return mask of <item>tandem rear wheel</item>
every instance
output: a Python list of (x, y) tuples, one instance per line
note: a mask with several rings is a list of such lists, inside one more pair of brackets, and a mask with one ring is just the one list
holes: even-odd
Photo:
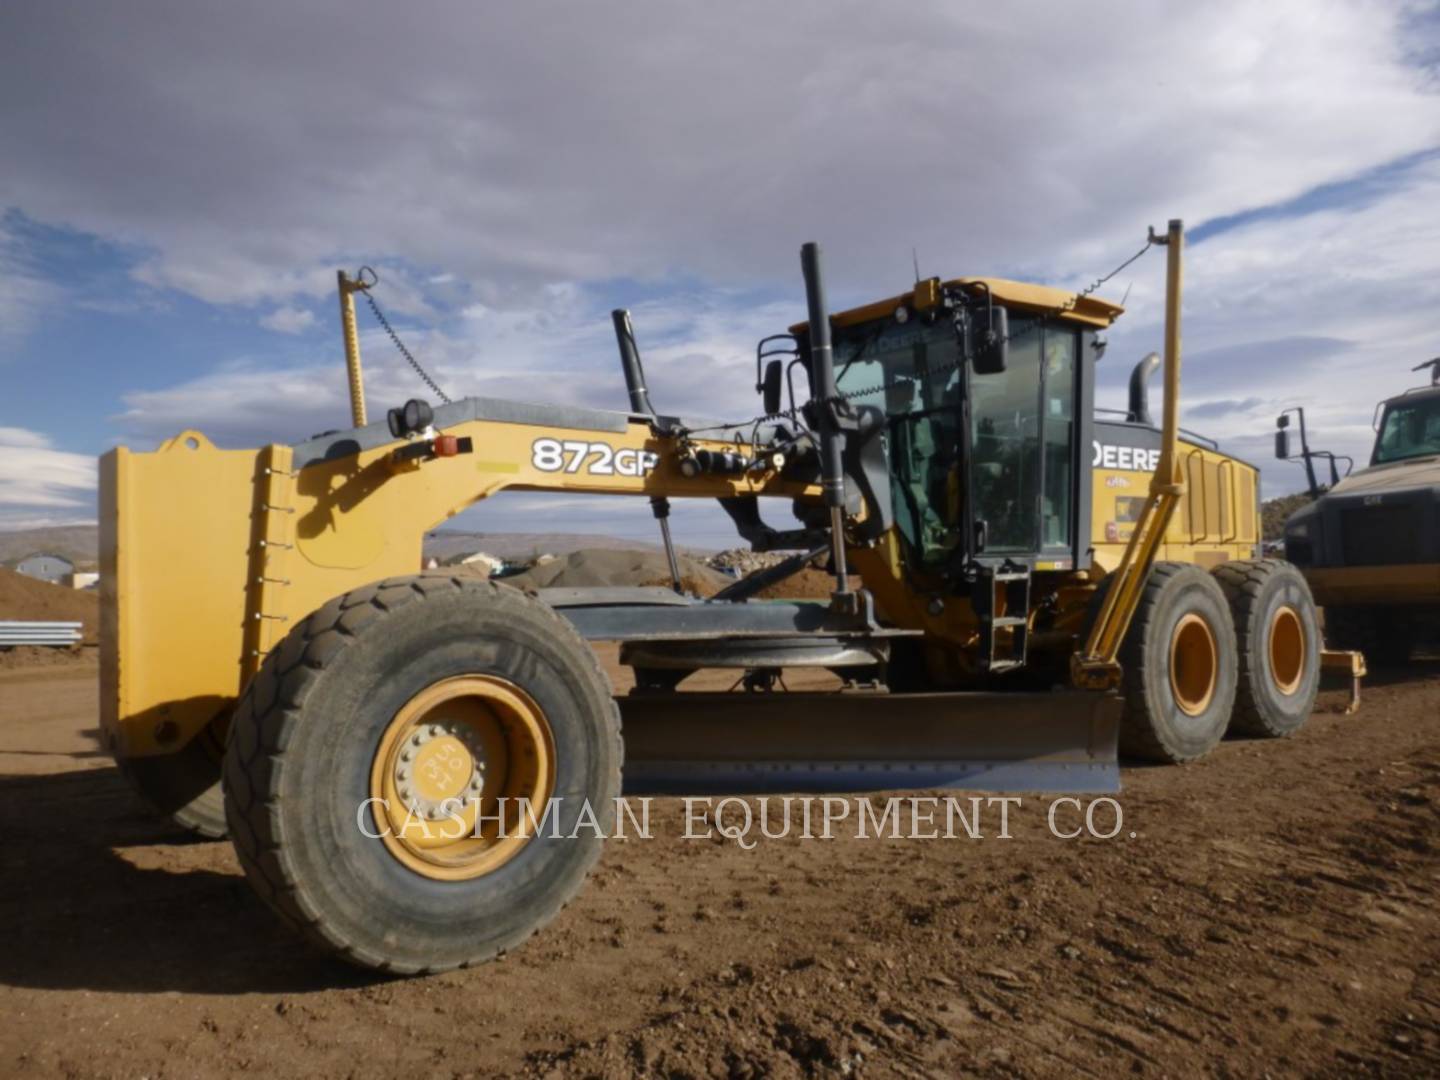
[(598, 855), (619, 794), (622, 751), (618, 715), (607, 680), (590, 649), (561, 616), (522, 592), (475, 578), (424, 574), (382, 581), (334, 599), (295, 627), (246, 688), (232, 724), (224, 765), (225, 809), (240, 862), (259, 895), (290, 925), (318, 946), (364, 967), (401, 973), (436, 972), (487, 960), (517, 945), (556, 915), (580, 887)]
[(1215, 578), (1196, 565), (1158, 561), (1152, 568), (1119, 655), (1123, 671), (1121, 692), (1125, 701), (1120, 734), (1120, 751), (1128, 757), (1179, 764), (1198, 759), (1214, 748), (1227, 731), (1235, 701), (1238, 675), (1236, 637), (1225, 595)]
[(1300, 728), (1311, 714), (1319, 687), (1321, 639), (1318, 616), (1308, 585), (1297, 567), (1277, 559), (1226, 562), (1212, 572), (1223, 589), (1230, 607), (1237, 638), (1239, 673), (1236, 702), (1229, 730), (1242, 735), (1270, 737), (1288, 736)]
[[(1304, 578), (1295, 567), (1278, 559), (1225, 562), (1209, 573), (1193, 564), (1160, 561), (1151, 571), (1119, 657), (1124, 671), (1121, 752), (1131, 758), (1173, 763), (1193, 761), (1209, 752), (1228, 732), (1253, 736), (1283, 737), (1299, 729), (1311, 713), (1319, 686), (1321, 637), (1316, 609)], [(1097, 611), (1108, 581), (1096, 595), (1091, 612)]]

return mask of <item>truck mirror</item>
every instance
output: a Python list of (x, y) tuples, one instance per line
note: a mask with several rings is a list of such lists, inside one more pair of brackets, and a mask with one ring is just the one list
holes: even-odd
[(973, 358), (973, 370), (978, 375), (1000, 374), (1006, 370), (1008, 357), (1008, 311), (1003, 307), (991, 305), (977, 313)]
[(1288, 460), (1290, 456), (1289, 438), (1290, 434), (1288, 430), (1281, 428), (1276, 431), (1275, 436), (1275, 457), (1279, 460)]
[(781, 411), (782, 399), (783, 364), (781, 360), (776, 359), (768, 362), (765, 368), (762, 387), (763, 412), (769, 416)]

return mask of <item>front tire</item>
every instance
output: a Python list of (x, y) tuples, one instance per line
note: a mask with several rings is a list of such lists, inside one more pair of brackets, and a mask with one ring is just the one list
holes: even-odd
[(1125, 702), (1120, 735), (1120, 751), (1129, 758), (1181, 764), (1204, 756), (1221, 740), (1228, 726), (1236, 695), (1237, 675), (1235, 636), (1225, 595), (1212, 576), (1194, 565), (1159, 561), (1152, 568), (1119, 656), (1123, 670), (1122, 692)]
[[(225, 760), (226, 811), (239, 859), (251, 883), (283, 920), (320, 947), (364, 967), (407, 974), (445, 970), (484, 961), (513, 948), (556, 915), (577, 892), (600, 852), (601, 838), (584, 817), (588, 805), (601, 834), (609, 831), (620, 786), (621, 751), (618, 712), (594, 655), (562, 616), (519, 591), (474, 578), (424, 574), (386, 580), (332, 600), (296, 627), (260, 668), (237, 708)], [(513, 799), (534, 799), (528, 828)]]
[(1229, 730), (1247, 735), (1279, 738), (1297, 731), (1310, 716), (1319, 687), (1321, 639), (1317, 612), (1308, 586), (1299, 570), (1287, 562), (1272, 560), (1226, 562), (1212, 571), (1225, 593), (1234, 622), (1238, 652), (1239, 674), (1236, 704)]

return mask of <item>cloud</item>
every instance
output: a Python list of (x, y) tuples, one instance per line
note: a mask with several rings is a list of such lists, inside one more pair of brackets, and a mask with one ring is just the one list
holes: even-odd
[(1251, 397), (1243, 400), (1227, 399), (1208, 401), (1197, 404), (1192, 403), (1187, 408), (1186, 413), (1189, 418), (1201, 418), (1220, 417), (1242, 413), (1250, 413), (1266, 404), (1263, 398)]
[[(1185, 8), (1116, 0), (1056, 31), (1051, 4), (1017, 2), (995, 10), (933, 2), (907, 6), (905, 17), (867, 3), (673, 3), (662, 11), (575, 4), (559, 19), (536, 19), (526, 6), (438, 3), (421, 18), (395, 5), (349, 21), (339, 0), (293, 7), (259, 22), (240, 9), (159, 3), (83, 6), (59, 1), (20, 10), (9, 19), (17, 56), (0, 71), (0, 95), (31, 104), (8, 118), (10, 139), (27, 149), (0, 176), (0, 204), (144, 248), (140, 278), (217, 303), (287, 303), (328, 293), (335, 265), (401, 256), (433, 278), (454, 273), (494, 299), (519, 297), (551, 281), (661, 280), (677, 273), (720, 283), (794, 282), (797, 243), (813, 237), (827, 242), (841, 287), (869, 293), (904, 280), (912, 244), (929, 264), (962, 256), (971, 267), (1089, 268), (1144, 226), (1178, 210), (1195, 220), (1239, 213), (1435, 144), (1440, 125), (1433, 83), (1405, 50), (1413, 4), (1286, 0), (1261, 6), (1238, 0)], [(356, 80), (356, 70), (399, 73), (383, 80)]]
[(261, 326), (272, 331), (289, 334), (298, 334), (313, 327), (316, 323), (315, 315), (310, 310), (287, 306), (283, 306), (262, 317), (259, 321)]
[(0, 203), (0, 358), (30, 335), (44, 317), (63, 297), (63, 289), (43, 276), (34, 266), (30, 251), (6, 224), (3, 218), (4, 205)]
[(42, 433), (16, 427), (0, 427), (0, 447), (12, 449), (46, 449), (52, 445), (50, 438)]
[[(337, 0), (291, 7), (258, 23), (244, 11), (142, 0), (123, 7), (54, 1), (8, 17), (16, 58), (0, 69), (0, 95), (28, 106), (7, 116), (7, 135), (27, 150), (0, 172), (0, 207), (119, 245), (146, 297), (185, 294), (296, 337), (283, 361), (234, 354), (189, 380), (126, 393), (116, 424), (140, 441), (197, 425), (226, 446), (292, 440), (349, 423), (335, 341), (312, 344), (303, 332), (333, 320), (334, 267), (376, 266), (379, 299), (404, 338), (449, 392), (625, 408), (607, 311), (629, 304), (659, 409), (727, 419), (753, 415), (753, 342), (803, 315), (796, 252), (802, 239), (822, 240), (835, 307), (895, 293), (909, 283), (912, 245), (926, 274), (994, 273), (1080, 285), (1134, 249), (1146, 225), (1174, 215), (1212, 224), (1187, 259), (1186, 414), (1238, 446), (1261, 446), (1272, 410), (1301, 403), (1336, 446), (1365, 442), (1369, 402), (1400, 379), (1400, 360), (1432, 355), (1438, 162), (1423, 153), (1440, 143), (1440, 86), (1433, 71), (1434, 5), (1346, 0), (1225, 1), (1189, 8), (1114, 0), (1057, 29), (1052, 5), (1026, 1), (992, 9), (925, 1), (895, 13), (861, 1), (783, 4), (674, 2), (661, 11), (576, 4), (562, 19), (537, 19), (522, 6), (437, 3), (421, 18), (399, 5), (354, 20)], [(1136, 286), (1101, 373), (1103, 393), (1120, 397), (1129, 362), (1158, 344), (1163, 257), (1155, 253), (1113, 284)], [(360, 305), (371, 413), (425, 392)], [(0, 327), (32, 325), (56, 286), (0, 249)], [(1356, 176), (1367, 177), (1362, 199), (1342, 199)], [(354, 71), (384, 71), (387, 80), (355, 80)]]
[(41, 524), (74, 523), (93, 520), (95, 515), (96, 461), (93, 457), (55, 449), (44, 434), (21, 428), (3, 426), (0, 430), (0, 523), (9, 528), (24, 528)]
[[(1279, 217), (1259, 216), (1188, 248), (1186, 259), (1182, 421), (1263, 465), (1266, 495), (1296, 490), (1304, 484), (1298, 468), (1272, 460), (1273, 419), (1283, 408), (1305, 407), (1313, 445), (1368, 462), (1374, 435), (1371, 424), (1376, 403), (1424, 380), (1409, 369), (1440, 350), (1434, 312), (1440, 308), (1440, 280), (1434, 275), (1434, 253), (1440, 246), (1440, 160), (1433, 156), (1415, 161), (1358, 205), (1324, 205)], [(1115, 325), (1100, 376), (1100, 404), (1122, 405), (1131, 362), (1161, 344), (1164, 259), (1154, 256), (1138, 265), (1126, 315)], [(1242, 408), (1223, 408), (1217, 403), (1240, 401)]]
[[(467, 306), (446, 330), (397, 317), (392, 323), (411, 351), (451, 397), (474, 396), (629, 411), (608, 306), (593, 289), (576, 284), (543, 288), (529, 307), (491, 308), (478, 301)], [(258, 446), (270, 441), (295, 442), (321, 431), (349, 426), (348, 390), (338, 351), (338, 338), (303, 352), (297, 363), (281, 364), (251, 358), (168, 387), (127, 392), (115, 421), (132, 436), (159, 441), (186, 427), (199, 428), (222, 446)], [(760, 410), (754, 386), (754, 347), (759, 337), (782, 330), (798, 313), (791, 304), (753, 303), (746, 295), (698, 290), (636, 302), (631, 310), (653, 403), (661, 413), (711, 419), (744, 419)], [(370, 419), (414, 396), (437, 401), (361, 307), (361, 345)]]

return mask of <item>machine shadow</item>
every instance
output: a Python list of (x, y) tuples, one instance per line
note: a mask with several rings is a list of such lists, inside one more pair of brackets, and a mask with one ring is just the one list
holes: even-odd
[(22, 988), (157, 993), (174, 991), (207, 994), (257, 992), (292, 993), (368, 985), (385, 980), (321, 955), (290, 934), (252, 892), (235, 863), (228, 842), (202, 842), (144, 808), (113, 767), (33, 776), (0, 776), (0, 918), (9, 930), (7, 945), (0, 953), (0, 984)]

